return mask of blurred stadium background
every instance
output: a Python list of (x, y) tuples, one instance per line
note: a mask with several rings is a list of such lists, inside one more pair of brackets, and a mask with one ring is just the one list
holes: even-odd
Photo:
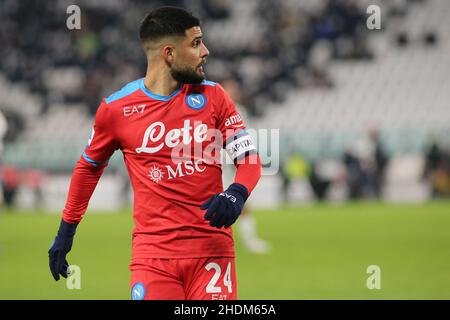
[[(54, 283), (47, 266), (47, 251), (56, 231), (67, 194), (72, 169), (90, 136), (95, 112), (101, 99), (131, 81), (144, 76), (146, 60), (138, 39), (138, 24), (146, 12), (162, 4), (184, 6), (202, 19), (205, 42), (211, 53), (206, 68), (208, 79), (223, 83), (238, 104), (250, 127), (257, 129), (279, 129), (280, 142), (270, 145), (272, 154), (261, 154), (267, 169), (280, 164), (277, 173), (264, 176), (252, 196), (250, 205), (258, 223), (258, 232), (273, 245), (269, 254), (257, 255), (244, 251), (237, 233), (237, 256), (240, 299), (407, 299), (450, 298), (450, 60), (450, 3), (446, 0), (276, 0), (80, 1), (28, 1), (0, 0), (0, 138), (1, 192), (0, 233), (0, 299), (127, 299), (132, 222), (130, 205), (131, 193), (120, 154), (116, 153), (97, 187), (68, 261), (82, 267), (82, 290), (68, 290), (64, 283)], [(67, 7), (73, 3), (81, 7), (81, 30), (67, 30)], [(369, 30), (366, 26), (368, 5), (378, 5), (381, 10), (381, 30)], [(381, 267), (381, 290), (369, 290), (366, 285), (370, 264)]]

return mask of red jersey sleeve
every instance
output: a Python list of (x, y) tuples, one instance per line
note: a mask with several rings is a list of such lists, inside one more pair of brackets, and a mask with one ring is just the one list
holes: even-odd
[(254, 143), (251, 136), (247, 131), (243, 120), (231, 98), (219, 84), (217, 84), (218, 118), (218, 123), (217, 127), (221, 131), (225, 149), (230, 157), (234, 162), (237, 169), (234, 182), (239, 183), (245, 186), (250, 194), (261, 177), (261, 162)]
[(257, 153), (256, 148), (250, 135), (247, 131), (244, 122), (235, 105), (226, 91), (218, 83), (216, 86), (217, 111), (218, 117), (217, 128), (221, 131), (223, 140), (223, 146), (230, 157), (235, 163), (249, 155)]
[(103, 100), (98, 109), (96, 115), (93, 130), (90, 138), (83, 154), (83, 157), (86, 161), (94, 166), (101, 166), (107, 163), (110, 157), (111, 157), (115, 150), (119, 148), (119, 144), (116, 140), (114, 132), (114, 120), (111, 113), (112, 112), (111, 107)]
[(104, 100), (98, 110), (95, 119), (93, 131), (88, 143), (73, 172), (68, 196), (62, 217), (65, 222), (72, 223), (79, 223), (87, 208), (90, 199), (101, 176), (112, 154), (119, 146), (114, 137), (113, 130), (114, 123), (111, 119), (110, 111)]

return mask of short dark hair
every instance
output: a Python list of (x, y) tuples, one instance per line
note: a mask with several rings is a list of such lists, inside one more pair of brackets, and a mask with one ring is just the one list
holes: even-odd
[(142, 42), (158, 40), (159, 39), (166, 36), (184, 36), (186, 30), (196, 26), (200, 26), (200, 20), (189, 12), (181, 8), (166, 6), (157, 9), (148, 13), (142, 21), (140, 26), (139, 35)]

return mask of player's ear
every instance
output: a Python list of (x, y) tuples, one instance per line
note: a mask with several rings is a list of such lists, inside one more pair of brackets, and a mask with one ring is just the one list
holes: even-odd
[(174, 46), (170, 45), (167, 45), (163, 47), (163, 56), (166, 62), (170, 64), (170, 65), (173, 64), (174, 60), (175, 52)]

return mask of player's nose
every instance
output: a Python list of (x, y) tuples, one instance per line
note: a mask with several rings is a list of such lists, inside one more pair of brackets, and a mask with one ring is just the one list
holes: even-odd
[(209, 56), (209, 51), (203, 42), (202, 45), (200, 53), (202, 58), (204, 58), (208, 56)]

